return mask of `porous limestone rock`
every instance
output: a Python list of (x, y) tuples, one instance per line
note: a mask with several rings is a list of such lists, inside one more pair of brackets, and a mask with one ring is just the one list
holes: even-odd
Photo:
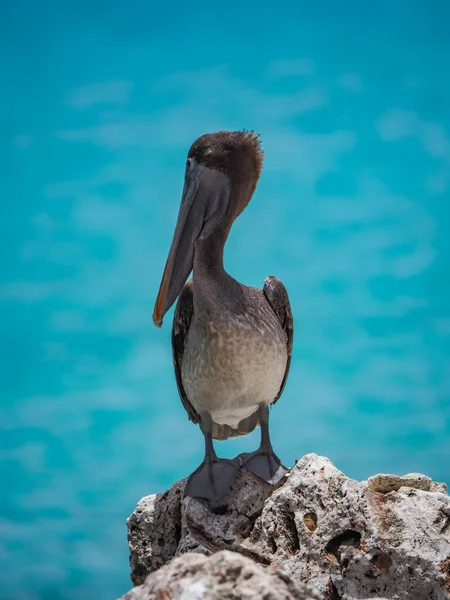
[[(190, 552), (206, 555), (226, 549), (240, 554), (263, 567), (272, 567), (283, 572), (296, 584), (306, 583), (316, 589), (321, 600), (354, 600), (364, 598), (386, 597), (392, 600), (444, 600), (450, 598), (450, 501), (445, 485), (433, 482), (424, 475), (377, 475), (364, 482), (349, 479), (327, 459), (310, 453), (296, 463), (284, 480), (275, 489), (244, 470), (236, 480), (225, 506), (213, 505), (190, 498), (183, 499), (184, 481), (178, 482), (168, 492), (143, 498), (128, 521), (132, 580), (135, 585), (141, 585), (148, 574), (158, 569), (172, 558)], [(210, 564), (203, 558), (203, 565)]]
[(402, 476), (387, 474), (378, 474), (368, 479), (367, 484), (370, 489), (380, 493), (388, 493), (393, 491), (397, 491), (402, 487), (407, 487), (427, 491), (437, 491), (446, 494), (449, 492), (445, 483), (433, 482), (430, 477), (417, 473), (413, 473)]
[(134, 588), (124, 596), (122, 600), (252, 600), (258, 599), (271, 600), (320, 600), (319, 596), (307, 588), (304, 584), (296, 583), (284, 573), (271, 569), (266, 569), (242, 555), (228, 551), (221, 551), (209, 557), (199, 553), (189, 553), (175, 559), (165, 566), (148, 576), (143, 584)]

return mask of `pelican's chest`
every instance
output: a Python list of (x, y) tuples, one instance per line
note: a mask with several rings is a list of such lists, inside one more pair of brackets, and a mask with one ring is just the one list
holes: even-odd
[(273, 312), (268, 306), (266, 311), (259, 311), (258, 318), (250, 312), (240, 315), (222, 314), (220, 318), (212, 319), (201, 314), (194, 315), (189, 332), (182, 365), (182, 380), (189, 398), (194, 405), (200, 408), (207, 406), (209, 410), (215, 407), (210, 405), (241, 403), (257, 404), (264, 401), (272, 401), (278, 392), (284, 375), (287, 359), (286, 338)]

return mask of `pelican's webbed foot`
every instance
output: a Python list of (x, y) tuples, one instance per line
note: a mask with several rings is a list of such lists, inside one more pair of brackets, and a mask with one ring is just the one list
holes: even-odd
[(269, 416), (269, 408), (267, 404), (261, 404), (259, 408), (259, 418), (261, 430), (261, 443), (259, 449), (252, 453), (244, 453), (238, 456), (241, 468), (246, 468), (263, 480), (272, 485), (276, 484), (290, 471), (282, 463), (274, 451), (270, 439), (268, 426)]
[(267, 449), (261, 446), (258, 450), (252, 453), (244, 453), (239, 456), (241, 465), (241, 468), (246, 468), (263, 480), (272, 485), (277, 484), (289, 471), (281, 462), (271, 447)]
[(239, 472), (239, 467), (238, 463), (227, 459), (220, 459), (215, 455), (211, 457), (206, 457), (202, 464), (190, 475), (185, 487), (185, 496), (197, 498), (204, 498), (210, 500), (218, 500), (225, 497)]
[(190, 476), (187, 481), (185, 488), (184, 495), (196, 498), (204, 498), (210, 500), (218, 500), (224, 498), (227, 494), (236, 477), (240, 471), (239, 458), (231, 460), (218, 458), (213, 447), (212, 434), (212, 421), (211, 416), (207, 413), (200, 414), (200, 426), (205, 438), (205, 457), (202, 463)]

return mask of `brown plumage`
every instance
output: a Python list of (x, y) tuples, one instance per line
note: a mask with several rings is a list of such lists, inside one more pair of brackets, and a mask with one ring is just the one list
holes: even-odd
[[(280, 397), (285, 386), (290, 367), (293, 339), (293, 321), (288, 295), (282, 283), (276, 277), (267, 277), (262, 290), (241, 284), (226, 272), (223, 265), (223, 251), (232, 224), (251, 200), (262, 170), (263, 154), (258, 135), (247, 131), (236, 132), (220, 131), (202, 136), (192, 144), (187, 158), (183, 196), (174, 235), (154, 309), (154, 323), (160, 327), (164, 315), (178, 297), (172, 328), (172, 345), (175, 376), (181, 400), (190, 420), (200, 425), (206, 441), (205, 460), (189, 479), (186, 490), (189, 495), (214, 498), (224, 494), (234, 478), (239, 465), (246, 467), (268, 482), (275, 483), (287, 472), (271, 447), (268, 428), (268, 410)], [(211, 439), (223, 440), (250, 433), (257, 425), (261, 426), (261, 446), (255, 453), (238, 457), (237, 462), (216, 458)], [(185, 283), (192, 270), (193, 279)]]
[[(199, 415), (189, 399), (184, 388), (182, 378), (182, 364), (186, 343), (194, 312), (193, 289), (193, 282), (191, 278), (185, 285), (177, 303), (174, 315), (172, 329), (172, 349), (175, 377), (180, 398), (190, 420), (196, 424), (199, 423)], [(264, 283), (263, 292), (267, 301), (277, 318), (286, 337), (287, 357), (286, 367), (279, 391), (272, 401), (271, 405), (275, 404), (282, 394), (289, 374), (292, 353), (293, 339), (293, 320), (288, 296), (284, 286), (276, 277), (268, 277)], [(221, 425), (213, 422), (213, 439), (223, 440), (248, 434), (259, 424), (258, 411), (239, 422), (238, 426), (234, 428), (225, 424)]]

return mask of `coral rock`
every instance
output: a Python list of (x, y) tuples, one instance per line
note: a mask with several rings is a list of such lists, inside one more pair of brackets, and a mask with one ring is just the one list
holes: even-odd
[[(210, 595), (186, 596), (186, 598), (224, 598), (211, 573), (221, 561), (242, 560), (243, 569), (250, 569), (250, 565), (279, 585), (280, 594), (276, 598), (306, 597), (304, 583), (316, 591), (322, 600), (352, 600), (381, 597), (397, 600), (444, 600), (450, 597), (450, 501), (445, 484), (435, 483), (422, 474), (394, 475), (377, 475), (362, 483), (347, 477), (325, 458), (310, 453), (298, 461), (284, 480), (274, 488), (245, 471), (236, 479), (225, 507), (189, 498), (183, 499), (184, 482), (178, 482), (166, 493), (143, 498), (128, 521), (133, 583), (150, 590), (149, 583), (164, 577), (171, 582), (173, 565), (191, 564), (190, 558), (182, 557), (188, 563), (174, 562), (161, 569), (173, 557), (193, 552), (192, 564), (196, 574), (188, 581), (204, 581)], [(147, 596), (126, 596), (127, 600), (153, 598), (147, 590)], [(282, 586), (279, 573), (284, 573), (287, 578)], [(254, 596), (228, 596), (232, 598), (259, 597), (257, 591)], [(293, 585), (300, 586), (300, 592), (293, 591)], [(179, 598), (172, 590), (170, 598)]]
[(295, 583), (284, 573), (264, 568), (242, 555), (228, 551), (221, 551), (209, 557), (198, 553), (189, 553), (177, 558), (148, 577), (143, 585), (134, 588), (124, 596), (122, 600), (237, 600), (243, 599), (286, 600), (320, 600), (319, 596), (312, 592), (304, 585)]

